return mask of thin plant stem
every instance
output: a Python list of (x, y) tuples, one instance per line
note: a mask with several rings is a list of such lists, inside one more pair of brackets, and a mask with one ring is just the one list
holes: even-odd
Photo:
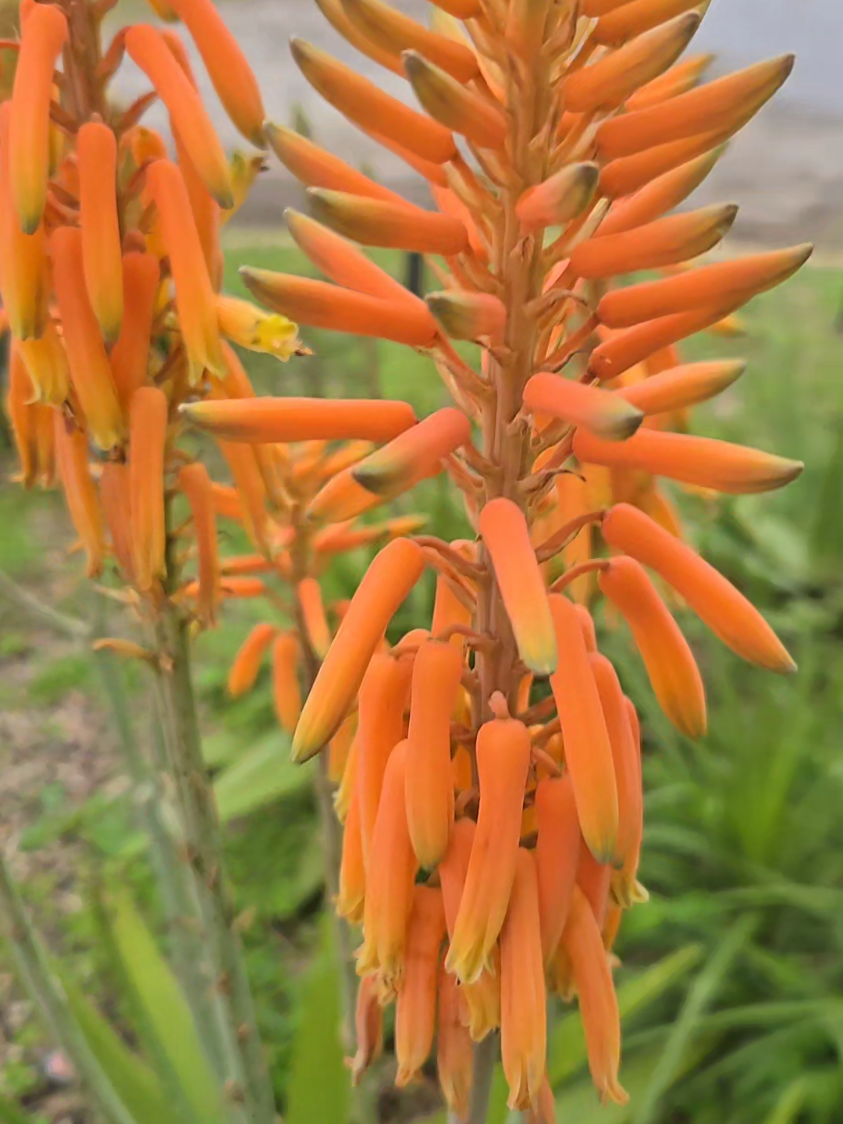
[(490, 1033), (475, 1049), (472, 1089), (469, 1114), (465, 1124), (486, 1124), (489, 1108), (493, 1079), (498, 1057), (498, 1036)]
[(83, 621), (55, 609), (22, 587), (4, 571), (0, 569), (0, 595), (6, 599), (11, 607), (23, 608), (33, 619), (54, 631), (71, 639), (81, 640), (90, 639), (90, 630)]
[(8, 945), (20, 981), (33, 1002), (45, 1016), (57, 1040), (67, 1052), (83, 1085), (110, 1124), (135, 1124), (134, 1118), (121, 1100), (108, 1075), (99, 1064), (73, 1014), (66, 993), (50, 967), (48, 955), (33, 927), (4, 859), (0, 853), (0, 931)]

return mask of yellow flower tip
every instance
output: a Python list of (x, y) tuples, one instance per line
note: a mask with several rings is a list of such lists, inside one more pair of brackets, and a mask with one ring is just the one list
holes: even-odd
[(592, 201), (598, 185), (600, 170), (596, 163), (587, 162), (567, 166), (544, 182), (529, 189), (519, 199), (516, 209), (524, 233), (531, 233), (549, 226), (568, 223), (580, 216)]
[(304, 353), (297, 332), (297, 325), (281, 314), (268, 312), (247, 301), (224, 295), (217, 295), (217, 312), (219, 328), (222, 335), (244, 348), (271, 355), (286, 363), (291, 356)]
[(506, 325), (506, 308), (498, 298), (493, 295), (458, 291), (429, 294), (425, 299), (431, 313), (451, 338), (474, 341), (486, 337), (494, 344), (502, 344)]

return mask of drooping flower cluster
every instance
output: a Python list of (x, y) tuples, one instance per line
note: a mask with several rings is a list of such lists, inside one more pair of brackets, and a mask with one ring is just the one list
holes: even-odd
[[(701, 22), (697, 0), (437, 0), (428, 28), (378, 0), (317, 0), (328, 20), (357, 50), (407, 80), (424, 113), (398, 101), (321, 49), (295, 39), (292, 55), (308, 81), (340, 112), (426, 178), (437, 210), (417, 208), (313, 143), (282, 128), (267, 129), (274, 152), (307, 187), (313, 218), (289, 212), (290, 233), (327, 282), (244, 268), (244, 282), (262, 302), (303, 323), (397, 341), (429, 352), (455, 403), (416, 423), (404, 403), (262, 399), (187, 407), (193, 422), (232, 441), (259, 444), (301, 438), (385, 441), (384, 447), (336, 474), (308, 504), (313, 524), (353, 517), (445, 468), (462, 494), (477, 539), (450, 543), (426, 536), (397, 538), (377, 555), (345, 612), (296, 725), (293, 746), (297, 761), (319, 753), (357, 715), (338, 802), (346, 822), (339, 911), (361, 925), (358, 1076), (377, 1048), (380, 1005), (395, 1000), (399, 1083), (413, 1079), (432, 1048), (438, 1011), (438, 1067), (448, 1103), (464, 1116), (471, 1089), (471, 1045), (499, 1027), (511, 1106), (550, 1120), (553, 1102), (545, 1076), (547, 990), (578, 995), (594, 1081), (602, 1097), (622, 1100), (618, 1010), (607, 956), (624, 910), (644, 896), (636, 877), (643, 830), (639, 722), (610, 662), (598, 650), (592, 615), (570, 595), (588, 574), (628, 625), (659, 701), (670, 719), (690, 737), (706, 730), (705, 695), (695, 658), (649, 574), (663, 578), (737, 654), (780, 673), (794, 670), (790, 657), (757, 610), (676, 535), (659, 480), (722, 492), (762, 492), (789, 483), (802, 466), (775, 456), (670, 429), (667, 418), (727, 388), (742, 368), (734, 363), (678, 364), (671, 349), (684, 338), (721, 323), (746, 301), (790, 276), (811, 252), (805, 247), (688, 269), (676, 268), (717, 246), (736, 218), (731, 204), (672, 214), (710, 171), (724, 142), (754, 115), (789, 75), (791, 58), (773, 60), (699, 86), (706, 59), (680, 59)], [(443, 290), (421, 302), (371, 263), (351, 242), (430, 254)], [(427, 565), (438, 575), (431, 625), (387, 646), (385, 630)], [(615, 289), (614, 278), (642, 270), (663, 270), (658, 278)], [(456, 339), (481, 345), (477, 369), (452, 344)]]
[[(176, 32), (139, 24), (119, 30), (109, 44), (103, 43), (101, 23), (111, 4), (55, 4), (21, 0), (21, 34), (11, 99), (0, 106), (0, 291), (11, 337), (8, 407), (26, 485), (60, 480), (92, 577), (100, 573), (109, 555), (142, 604), (155, 607), (177, 582), (177, 557), (168, 548), (167, 498), (181, 491), (188, 500), (199, 554), (200, 615), (207, 625), (223, 590), (217, 558), (215, 490), (205, 468), (176, 449), (180, 404), (192, 398), (250, 395), (251, 386), (228, 340), (286, 359), (298, 349), (295, 326), (284, 318), (222, 294), (221, 227), (241, 204), (263, 159), (260, 155), (226, 157), (197, 91), (183, 42)], [(256, 83), (240, 50), (209, 0), (180, 0), (174, 10), (191, 32), (225, 109), (247, 140), (263, 146), (263, 109)], [(231, 452), (257, 536), (276, 464), (273, 453)], [(148, 76), (152, 89), (126, 108), (109, 98), (109, 84), (126, 56)], [(158, 98), (168, 111), (176, 155), (170, 159), (164, 138), (141, 123), (143, 113)]]

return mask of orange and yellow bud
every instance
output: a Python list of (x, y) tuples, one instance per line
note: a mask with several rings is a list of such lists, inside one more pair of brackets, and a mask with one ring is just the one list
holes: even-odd
[(730, 204), (715, 204), (696, 211), (665, 217), (637, 228), (612, 235), (596, 236), (578, 245), (571, 254), (569, 266), (572, 273), (586, 279), (608, 278), (627, 273), (666, 266), (686, 261), (710, 250), (721, 240), (731, 227), (737, 214), (737, 207)]
[(591, 203), (597, 188), (599, 177), (599, 167), (593, 163), (568, 164), (542, 183), (527, 190), (519, 199), (516, 209), (524, 233), (532, 233), (550, 226), (566, 224), (579, 217)]
[(581, 461), (612, 467), (636, 469), (696, 486), (734, 494), (747, 494), (764, 492), (784, 486), (797, 477), (805, 466), (801, 463), (719, 440), (642, 428), (625, 443), (607, 442), (585, 431), (578, 430), (574, 439), (574, 452)]
[(462, 1010), (464, 998), (463, 993), (455, 977), (446, 971), (442, 965), (439, 974), (437, 1052), (437, 1071), (440, 1085), (449, 1109), (461, 1120), (467, 1118), (472, 1086), (474, 1049), (472, 1039), (464, 1022)]
[(147, 187), (157, 209), (174, 285), (179, 328), (188, 357), (190, 385), (198, 385), (206, 369), (222, 377), (226, 371), (221, 349), (215, 297), (196, 225), (194, 220), (184, 179), (178, 166), (168, 160), (158, 160), (147, 169)]
[(129, 408), (130, 433), (129, 458), (134, 575), (137, 588), (144, 592), (151, 589), (155, 580), (166, 575), (166, 534), (164, 488), (165, 457), (168, 417), (168, 404), (164, 392), (155, 387), (140, 387), (133, 396)]
[(404, 715), (407, 698), (407, 679), (405, 669), (390, 653), (375, 653), (365, 673), (358, 696), (357, 771), (357, 787), (359, 794), (364, 858), (368, 862), (387, 762), (396, 745), (404, 738)]
[(413, 902), (408, 927), (403, 978), (397, 995), (395, 1030), (395, 1047), (398, 1066), (396, 1085), (405, 1086), (415, 1079), (431, 1051), (436, 1026), (436, 1007), (441, 947), (445, 932), (445, 919), (441, 890), (416, 884), (413, 891)]
[(678, 63), (656, 79), (642, 87), (627, 99), (625, 108), (628, 112), (641, 110), (675, 97), (695, 87), (714, 60), (714, 54), (703, 54), (690, 57)]
[(716, 164), (725, 149), (720, 146), (660, 176), (631, 196), (616, 203), (601, 223), (596, 233), (598, 237), (619, 234), (653, 222), (679, 205), (704, 181)]
[(570, 914), (563, 936), (563, 944), (572, 967), (586, 1040), (590, 1072), (602, 1100), (623, 1104), (629, 1099), (618, 1080), (620, 1059), (620, 1017), (611, 971), (599, 928), (591, 907), (581, 890), (575, 886)]
[(548, 675), (557, 667), (557, 646), (547, 593), (541, 571), (530, 541), (529, 532), (524, 515), (513, 501), (500, 497), (485, 505), (479, 517), (479, 530), (493, 566), (501, 597), (514, 632), (519, 653), (526, 666), (538, 674)]
[(344, 0), (315, 0), (316, 6), (334, 28), (349, 44), (376, 63), (400, 76), (403, 76), (399, 57), (392, 51), (386, 49), (374, 42), (349, 16)]
[(372, 82), (362, 77), (327, 53), (302, 40), (293, 38), (291, 48), (294, 59), (307, 80), (327, 101), (353, 122), (365, 130), (372, 130), (406, 147), (419, 156), (436, 164), (443, 164), (457, 154), (452, 134), (439, 123), (411, 109), (398, 100), (384, 93)]
[(591, 354), (589, 361), (589, 372), (603, 382), (613, 380), (640, 363), (653, 360), (659, 353), (665, 353), (677, 342), (720, 322), (725, 313), (724, 307), (720, 305), (648, 321), (633, 328), (615, 333), (598, 346)]
[(399, 538), (390, 543), (377, 555), (359, 584), (304, 706), (293, 740), (293, 758), (300, 762), (312, 756), (328, 742), (343, 720), (359, 688), (369, 663), (394, 613), (421, 576), (425, 565), (421, 548), (410, 540)]
[(505, 144), (507, 136), (507, 122), (503, 112), (462, 84), (424, 55), (415, 50), (406, 50), (403, 55), (404, 68), (416, 95), (427, 112), (440, 125), (463, 135), (471, 142), (482, 148), (499, 149)]
[(417, 866), (408, 831), (404, 797), (406, 782), (406, 743), (400, 742), (391, 754), (387, 763), (367, 868), (366, 891), (364, 911), (364, 943), (358, 954), (358, 972), (363, 976), (377, 971), (383, 997), (388, 998), (400, 991), (404, 972), (407, 933), (414, 897), (414, 883)]
[(210, 475), (204, 465), (197, 462), (181, 467), (178, 479), (180, 489), (187, 498), (192, 514), (194, 534), (197, 543), (199, 592), (198, 613), (208, 628), (215, 623), (216, 609), (220, 594), (220, 569), (215, 511), (213, 503)]
[[(355, 785), (352, 789), (344, 826), (341, 862), (339, 876), (339, 891), (336, 906), (338, 916), (347, 918), (352, 924), (360, 924), (363, 920), (366, 889), (366, 874), (363, 850), (361, 814), (359, 790)], [(360, 987), (366, 983), (365, 978)]]
[(608, 545), (623, 551), (655, 571), (676, 590), (720, 639), (745, 659), (778, 673), (792, 673), (795, 669), (794, 662), (763, 617), (735, 587), (687, 545), (671, 535), (642, 512), (625, 503), (611, 509), (604, 522), (603, 532)]
[(34, 4), (21, 28), (21, 42), (15, 73), (9, 125), (10, 139), (8, 172), (14, 204), (20, 228), (26, 234), (33, 235), (40, 225), (46, 204), (50, 162), (50, 107), (56, 62), (68, 35), (67, 21), (61, 9), (50, 4)]
[(259, 89), (253, 73), (236, 40), (225, 24), (212, 0), (172, 0), (172, 5), (178, 16), (187, 27), (198, 49), (216, 91), (229, 117), (244, 137), (258, 148), (264, 147), (263, 124), (265, 115)]
[(384, 447), (360, 461), (350, 470), (354, 480), (368, 491), (385, 497), (393, 496), (440, 471), (443, 459), (470, 440), (472, 426), (464, 413), (454, 407), (444, 407), (415, 425), (406, 429)]
[(538, 882), (539, 916), (542, 951), (545, 963), (549, 964), (557, 949), (569, 912), (581, 851), (581, 837), (571, 776), (567, 774), (560, 778), (546, 778), (541, 780), (536, 789), (535, 802), (538, 830), (535, 854), (536, 873)]
[(420, 866), (430, 868), (439, 863), (447, 851), (454, 818), (454, 795), (451, 768), (450, 722), (458, 701), (463, 664), (461, 651), (449, 643), (432, 639), (423, 643), (414, 661), (407, 753), (408, 759), (406, 803), (409, 831)]
[(351, 1074), (352, 1086), (357, 1087), (367, 1069), (380, 1057), (383, 1047), (383, 1011), (378, 994), (377, 983), (375, 977), (366, 977), (360, 981), (358, 988), (355, 1021), (355, 1036), (357, 1047), (355, 1056), (345, 1060)]
[(621, 105), (629, 95), (667, 70), (679, 57), (697, 30), (700, 20), (696, 13), (687, 13), (630, 41), (617, 50), (602, 55), (594, 63), (581, 67), (565, 78), (562, 87), (567, 110), (576, 113), (593, 113), (597, 111), (614, 109)]
[(6, 408), (19, 458), (21, 470), (21, 479), (25, 488), (31, 488), (37, 481), (43, 487), (52, 486), (55, 474), (55, 440), (52, 408), (34, 400), (33, 382), (25, 364), (22, 353), (24, 344), (12, 342), (10, 352)]
[(809, 258), (813, 250), (812, 245), (801, 245), (790, 249), (755, 255), (733, 261), (706, 266), (657, 281), (639, 284), (604, 295), (599, 304), (598, 314), (602, 322), (613, 328), (627, 327), (649, 320), (709, 306), (727, 305), (731, 308), (737, 308), (753, 297), (774, 287), (791, 277)]
[(301, 706), (301, 697), (299, 681), (299, 646), (296, 637), (290, 633), (280, 633), (275, 636), (272, 646), (272, 666), (273, 700), (276, 715), (282, 728), (292, 733), (300, 716)]
[(54, 232), (50, 240), (54, 287), (62, 323), (63, 335), (73, 387), (85, 416), (87, 430), (94, 443), (104, 450), (109, 450), (122, 441), (125, 431), (123, 416), (99, 326), (87, 296), (84, 277), (81, 230), (62, 226)]
[(417, 50), (459, 82), (468, 84), (479, 72), (477, 57), (467, 44), (433, 31), (379, 0), (343, 0), (343, 7), (349, 18), (369, 40), (398, 60), (405, 50)]
[(471, 340), (487, 339), (494, 344), (503, 343), (507, 316), (505, 306), (499, 298), (490, 294), (455, 291), (428, 294), (426, 302), (432, 313), (447, 335), (454, 339)]
[(51, 410), (54, 423), (55, 451), (57, 473), (61, 482), (68, 510), (86, 554), (88, 577), (98, 576), (102, 569), (106, 549), (104, 524), (95, 485), (91, 476), (88, 460), (88, 446), (84, 433), (77, 428), (72, 428), (59, 410)]
[(558, 670), (550, 680), (563, 735), (567, 770), (572, 782), (578, 817), (585, 842), (598, 861), (609, 862), (616, 852), (618, 829), (618, 797), (611, 745), (602, 706), (587, 652), (581, 623), (574, 604), (562, 595), (552, 595), (550, 601), (560, 657)]
[(275, 626), (267, 623), (260, 623), (253, 628), (238, 651), (229, 673), (227, 687), (229, 693), (232, 698), (237, 698), (251, 690), (255, 683), (264, 657), (277, 633)]
[(538, 1106), (546, 1066), (547, 1020), (544, 965), (539, 920), (539, 895), (536, 863), (530, 851), (519, 847), (516, 858), (515, 874), (507, 914), (500, 936), (501, 964), (501, 1052), (504, 1071), (510, 1090), (508, 1105), (512, 1110)]
[(244, 300), (220, 294), (216, 299), (217, 314), (219, 330), (222, 335), (236, 344), (246, 349), (269, 354), (283, 362), (301, 351), (302, 346), (298, 336), (297, 326), (279, 313), (269, 313)]
[(733, 384), (745, 371), (746, 365), (743, 361), (726, 360), (689, 364), (669, 369), (626, 387), (620, 387), (615, 393), (648, 416), (672, 412), (698, 404), (714, 397)]
[[(431, 630), (433, 637), (439, 637), (448, 629), (455, 626), (467, 627), (471, 625), (472, 615), (471, 610), (461, 598), (448, 578), (441, 574), (437, 576)], [(463, 645), (463, 638), (456, 633), (449, 642), (461, 652)]]
[(43, 225), (38, 226), (33, 234), (26, 234), (22, 229), (15, 206), (11, 180), (10, 155), (10, 132), (11, 102), (4, 102), (0, 107), (0, 288), (12, 335), (22, 341), (40, 337), (44, 332), (47, 320), (46, 238)]
[(241, 398), (212, 400), (184, 404), (179, 411), (192, 424), (228, 441), (260, 444), (295, 441), (359, 439), (377, 441), (388, 441), (414, 424), (415, 417), (411, 406), (403, 401), (293, 398)]
[(342, 236), (367, 245), (448, 256), (457, 255), (468, 248), (468, 232), (460, 220), (451, 216), (429, 211), (401, 202), (392, 202), (321, 188), (309, 188), (307, 193), (314, 218)]
[(309, 643), (318, 657), (323, 660), (331, 644), (331, 634), (326, 617), (320, 584), (315, 578), (307, 577), (299, 582), (297, 591), (304, 627)]
[(268, 514), (266, 508), (266, 488), (255, 455), (255, 451), (251, 447), (217, 439), (217, 443), (232, 475), (238, 496), (237, 518), (242, 520), (252, 542), (262, 551), (268, 552), (267, 535)]
[(401, 197), (368, 177), (333, 154), (323, 149), (312, 141), (291, 129), (268, 122), (264, 125), (266, 137), (274, 152), (289, 171), (306, 186), (323, 188), (386, 201), (399, 202)]
[(119, 336), (123, 315), (123, 269), (120, 226), (117, 208), (117, 143), (113, 130), (100, 121), (91, 121), (82, 126), (77, 135), (77, 159), (80, 193), (79, 198), (84, 274), (90, 304), (106, 340), (112, 344)]
[(134, 584), (134, 554), (132, 542), (130, 472), (128, 465), (112, 461), (103, 465), (99, 483), (99, 494), (101, 507), (111, 539), (112, 552), (124, 579), (130, 584)]
[(45, 404), (60, 406), (67, 400), (70, 384), (70, 374), (68, 361), (64, 345), (52, 320), (48, 320), (45, 325), (43, 335), (39, 338), (32, 337), (17, 341), (16, 345), (31, 380), (33, 397)]
[(638, 562), (631, 558), (620, 556), (612, 559), (607, 569), (600, 574), (599, 583), (601, 590), (627, 621), (645, 664), (651, 684), (663, 710), (677, 728), (691, 738), (703, 736), (707, 723), (704, 685), (693, 654), (681, 631)]
[(602, 125), (598, 132), (598, 143), (602, 154), (608, 159), (631, 155), (651, 147), (685, 139), (706, 132), (716, 132), (725, 139), (749, 121), (786, 81), (794, 66), (794, 55), (786, 55), (765, 61), (686, 92), (652, 107), (623, 115)]
[(607, 658), (594, 652), (589, 658), (603, 709), (612, 752), (617, 789), (619, 814), (617, 844), (615, 860), (624, 866), (641, 835), (643, 816), (643, 796), (641, 786), (641, 766), (639, 749), (631, 725), (625, 698), (615, 669)]
[(455, 973), (463, 983), (475, 983), (488, 966), (506, 915), (518, 860), (523, 795), (530, 761), (530, 735), (525, 726), (517, 720), (496, 718), (483, 724), (477, 736), (476, 758), (480, 789), (480, 808), (463, 890), (446, 963), (448, 970)]
[(233, 201), (228, 164), (220, 142), (199, 96), (160, 32), (148, 25), (138, 24), (127, 29), (125, 38), (126, 50), (134, 62), (145, 72), (168, 111), (173, 127), (209, 193), (223, 209), (231, 208)]
[(525, 406), (533, 412), (547, 414), (571, 425), (582, 426), (605, 439), (612, 441), (624, 441), (637, 431), (644, 417), (643, 412), (618, 395), (600, 388), (548, 373), (543, 372), (532, 376), (524, 387), (523, 398)]
[(623, 4), (619, 9), (609, 12), (599, 20), (594, 33), (596, 41), (602, 44), (616, 45), (652, 29), (667, 21), (692, 9), (700, 7), (700, 0), (632, 0), (632, 2)]
[(133, 392), (145, 383), (149, 360), (150, 340), (160, 279), (159, 263), (154, 254), (148, 252), (130, 251), (122, 259), (123, 318), (120, 333), (110, 353), (111, 368), (121, 404), (126, 410)]
[(359, 335), (380, 337), (415, 347), (428, 347), (432, 345), (436, 332), (436, 326), (427, 307), (420, 301), (408, 301), (406, 297), (382, 299), (349, 289), (308, 278), (241, 266), (240, 274), (247, 289), (261, 301), (298, 323)]
[(721, 147), (727, 137), (721, 132), (707, 132), (703, 134), (666, 144), (660, 144), (631, 156), (619, 158), (604, 165), (601, 169), (599, 186), (602, 194), (609, 199), (617, 199), (629, 195), (669, 172)]

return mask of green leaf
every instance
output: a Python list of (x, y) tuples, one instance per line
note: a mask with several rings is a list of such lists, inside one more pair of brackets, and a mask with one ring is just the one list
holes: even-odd
[(0, 1097), (0, 1124), (31, 1124), (31, 1120), (29, 1116), (25, 1115), (21, 1109), (12, 1102), (1, 1096)]
[(341, 1039), (342, 1017), (332, 922), (326, 914), (322, 920), (322, 932), (319, 952), (310, 969), (302, 1000), (300, 1021), (294, 1042), (288, 1088), (288, 1103), (285, 1124), (343, 1124), (347, 1120), (350, 1097), (350, 1078), (344, 1063), (344, 1051)]
[(806, 1100), (808, 1085), (806, 1078), (800, 1077), (791, 1083), (783, 1092), (773, 1110), (765, 1120), (765, 1124), (792, 1124), (799, 1115)]
[(71, 1009), (91, 1051), (108, 1077), (115, 1091), (138, 1124), (173, 1124), (178, 1119), (168, 1104), (160, 1083), (152, 1070), (132, 1052), (110, 1025), (76, 986), (64, 978), (62, 981)]
[(113, 896), (111, 902), (111, 931), (124, 973), (136, 997), (137, 1004), (171, 1069), (185, 1100), (202, 1124), (222, 1124), (226, 1119), (218, 1083), (201, 1045), (190, 1009), (171, 970), (159, 951), (155, 941), (128, 895), (120, 893)]
[(706, 1010), (715, 997), (736, 956), (747, 940), (756, 922), (751, 914), (737, 921), (728, 932), (693, 983), (645, 1092), (636, 1105), (634, 1124), (652, 1124), (662, 1097), (676, 1079)]
[(310, 783), (310, 770), (294, 764), (290, 759), (290, 739), (278, 730), (260, 741), (219, 774), (214, 783), (214, 790), (220, 818), (223, 824), (234, 818), (244, 816), (263, 806), (300, 791)]

